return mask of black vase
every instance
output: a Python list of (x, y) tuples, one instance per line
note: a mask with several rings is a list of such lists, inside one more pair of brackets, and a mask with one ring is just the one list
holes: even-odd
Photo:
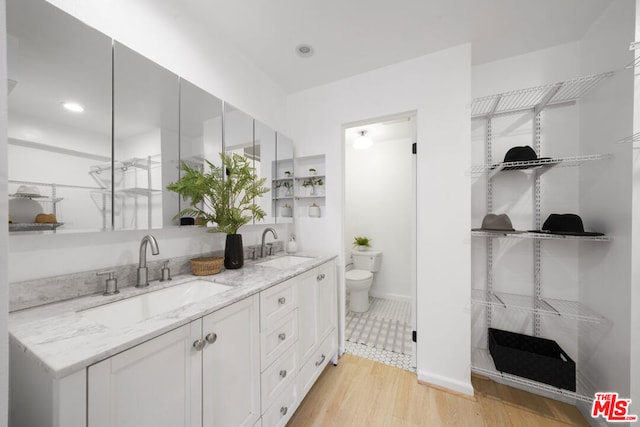
[(224, 260), (224, 265), (226, 269), (237, 269), (242, 267), (244, 262), (244, 257), (242, 239), (242, 234), (227, 234), (226, 239), (225, 251)]

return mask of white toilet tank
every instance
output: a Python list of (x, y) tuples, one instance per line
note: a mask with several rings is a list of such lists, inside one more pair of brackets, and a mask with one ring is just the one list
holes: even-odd
[(381, 264), (382, 251), (370, 250), (362, 251), (353, 249), (351, 253), (354, 266), (354, 269), (361, 270), (366, 270), (372, 272), (378, 272)]

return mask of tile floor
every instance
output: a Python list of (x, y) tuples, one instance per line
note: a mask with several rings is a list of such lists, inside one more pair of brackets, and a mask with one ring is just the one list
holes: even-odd
[(409, 325), (411, 317), (411, 307), (409, 302), (390, 300), (372, 297), (369, 311), (365, 313), (354, 313), (347, 309), (346, 320), (346, 333), (345, 352), (409, 371), (416, 372), (412, 360), (411, 329)]

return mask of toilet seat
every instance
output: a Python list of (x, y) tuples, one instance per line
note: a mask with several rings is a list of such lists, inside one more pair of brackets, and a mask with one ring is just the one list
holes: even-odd
[(365, 270), (350, 270), (345, 273), (345, 279), (347, 280), (356, 281), (360, 281), (369, 279), (373, 277), (373, 273), (369, 271)]

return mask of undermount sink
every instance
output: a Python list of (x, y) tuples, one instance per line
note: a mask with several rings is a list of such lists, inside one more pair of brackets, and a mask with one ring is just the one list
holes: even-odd
[(286, 255), (288, 256), (283, 256), (266, 261), (261, 262), (256, 265), (263, 266), (284, 269), (292, 267), (299, 264), (304, 263), (314, 258), (310, 257), (296, 256)]
[(198, 302), (204, 299), (232, 288), (232, 286), (224, 285), (203, 280), (195, 280), (186, 283), (139, 295), (79, 312), (82, 316), (104, 325), (117, 328), (132, 325), (160, 314), (169, 312), (191, 303)]

